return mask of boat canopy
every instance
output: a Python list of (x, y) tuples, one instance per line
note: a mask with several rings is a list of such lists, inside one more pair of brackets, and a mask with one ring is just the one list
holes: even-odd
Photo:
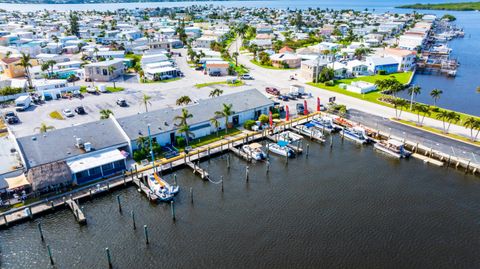
[(284, 147), (288, 145), (288, 142), (286, 141), (280, 140), (282, 141), (278, 141), (277, 144), (282, 147)]
[(316, 126), (315, 125), (309, 122), (309, 123), (304, 124), (304, 126), (308, 127), (309, 128)]
[(249, 146), (250, 148), (255, 149), (261, 149), (262, 147), (262, 145), (258, 143), (251, 143)]
[(400, 141), (394, 139), (390, 139), (386, 142), (397, 147), (400, 147), (404, 145), (404, 143)]

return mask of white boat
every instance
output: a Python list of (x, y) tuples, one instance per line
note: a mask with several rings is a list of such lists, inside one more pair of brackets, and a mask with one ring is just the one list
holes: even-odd
[(284, 141), (288, 143), (291, 143), (299, 141), (303, 139), (303, 137), (302, 136), (290, 131), (285, 131), (276, 135), (279, 142), (280, 141)]
[(290, 148), (287, 145), (289, 144), (282, 141), (278, 142), (280, 143), (272, 143), (268, 144), (268, 150), (273, 153), (290, 158), (292, 158), (295, 156), (295, 152)]
[(322, 142), (325, 142), (325, 137), (319, 129), (313, 126), (308, 127), (307, 125), (296, 125), (295, 128), (298, 129), (301, 134), (305, 134), (304, 135), (313, 139), (315, 139)]
[[(335, 132), (341, 130), (341, 127), (336, 126), (333, 122), (333, 119), (329, 117), (319, 117), (321, 118), (313, 119), (314, 120), (310, 121), (310, 124), (322, 130), (322, 131), (331, 132), (329, 133)], [(307, 126), (309, 126), (308, 123)]]
[(365, 131), (366, 130), (360, 127), (353, 127), (351, 128), (344, 128), (342, 133), (344, 137), (349, 139), (357, 143), (361, 144), (365, 144), (369, 142), (370, 140), (367, 136)]
[(266, 154), (262, 151), (262, 145), (258, 143), (250, 143), (252, 144), (242, 146), (242, 150), (249, 156), (256, 160), (262, 160), (266, 158)]
[(148, 186), (152, 191), (154, 194), (158, 196), (161, 201), (171, 201), (175, 195), (179, 192), (179, 186), (173, 186), (171, 185), (166, 181), (159, 177), (156, 173), (152, 173), (148, 178)]
[(411, 154), (412, 153), (404, 149), (404, 143), (400, 141), (392, 139), (388, 139), (390, 140), (382, 140), (376, 143), (375, 142), (374, 148), (388, 154), (397, 158), (408, 158)]

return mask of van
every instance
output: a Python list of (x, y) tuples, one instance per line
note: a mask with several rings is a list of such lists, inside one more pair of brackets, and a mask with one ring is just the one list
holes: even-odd
[(28, 95), (24, 96), (22, 96), (18, 97), (15, 101), (15, 110), (18, 111), (24, 111), (29, 107), (30, 107), (32, 100), (30, 96)]

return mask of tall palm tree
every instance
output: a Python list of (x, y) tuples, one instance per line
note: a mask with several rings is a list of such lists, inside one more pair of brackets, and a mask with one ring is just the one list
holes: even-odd
[(412, 110), (413, 106), (414, 96), (415, 96), (421, 93), (421, 87), (420, 87), (416, 85), (413, 86), (408, 89), (408, 93), (411, 95), (410, 106), (410, 110)]
[(448, 119), (447, 134), (448, 132), (450, 127), (452, 123), (457, 123), (460, 119), (460, 114), (457, 113), (453, 111), (452, 111), (448, 113)]
[(188, 124), (182, 124), (178, 130), (179, 133), (184, 134), (185, 139), (186, 143), (186, 146), (190, 145), (189, 144), (189, 138), (191, 137), (195, 137), (194, 133), (190, 131), (190, 128)]
[(191, 98), (190, 97), (185, 95), (186, 96), (183, 96), (179, 97), (176, 101), (176, 105), (180, 106), (183, 105), (187, 105), (192, 102)]
[(75, 79), (77, 78), (74, 74), (70, 74), (68, 78), (68, 79), (72, 81), (73, 86), (75, 86)]
[(217, 117), (215, 116), (216, 117), (212, 117), (210, 120), (211, 125), (215, 128), (216, 134), (218, 137), (219, 126), (220, 128), (220, 122), (219, 122)]
[(111, 115), (115, 114), (110, 110), (108, 109), (103, 109), (101, 110), (100, 111), (100, 119), (108, 119), (110, 116)]
[(179, 124), (176, 126), (188, 125), (187, 120), (194, 117), (193, 116), (193, 115), (189, 113), (189, 111), (187, 109), (183, 108), (181, 114), (174, 117), (174, 121), (179, 121)]
[(443, 91), (439, 89), (434, 89), (430, 92), (430, 96), (433, 98), (434, 102), (434, 106), (436, 106), (436, 104), (441, 95), (442, 93), (443, 95)]
[[(422, 126), (423, 124), (424, 119), (426, 115), (430, 115), (431, 114), (430, 110), (428, 106), (423, 104), (416, 104), (413, 106), (413, 110), (416, 112), (417, 116), (417, 122), (419, 126)], [(420, 118), (420, 115), (423, 114), (422, 118)]]
[[(113, 73), (117, 70), (116, 67), (112, 66), (109, 66), (108, 69), (109, 74), (112, 75), (113, 75)], [(113, 81), (113, 85), (114, 89), (116, 89), (115, 78)]]
[(215, 97), (219, 96), (223, 94), (223, 90), (217, 88), (213, 90), (212, 90), (209, 95), (209, 97)]
[(235, 66), (238, 66), (238, 59), (239, 53), (238, 52), (234, 52), (232, 55), (232, 56), (235, 60)]
[(148, 112), (148, 105), (151, 105), (151, 102), (148, 100), (151, 100), (152, 97), (147, 95), (144, 93), (142, 97), (142, 103), (145, 107), (145, 111)]
[(30, 62), (31, 59), (30, 54), (26, 54), (22, 52), (21, 55), (20, 62), (16, 65), (23, 67), (25, 71), (25, 75), (27, 79), (29, 89), (33, 89), (33, 86), (30, 74), (30, 69), (28, 69), (32, 67), (32, 65)]
[[(394, 107), (396, 114), (396, 118), (398, 119), (400, 118), (403, 111), (407, 105), (407, 101), (405, 99), (397, 98), (399, 99), (394, 99), (393, 102)], [(397, 113), (398, 111), (398, 115)]]
[(55, 65), (56, 64), (58, 63), (54, 60), (50, 60), (46, 62), (46, 63), (50, 69), (50, 76), (53, 76), (53, 69)]
[(228, 133), (228, 129), (229, 117), (235, 113), (232, 110), (232, 104), (223, 104), (223, 109), (220, 111), (216, 111), (215, 114), (218, 117), (224, 117), (225, 119), (225, 131), (226, 135)]
[(12, 52), (13, 51), (8, 50), (10, 51), (7, 51), (5, 56), (7, 59), (11, 56)]
[(473, 134), (475, 132), (472, 132), (476, 129), (478, 130), (477, 135), (478, 137), (478, 132), (480, 132), (480, 120), (478, 120), (474, 117), (469, 117), (464, 123), (463, 125), (467, 128), (469, 128), (471, 133), (471, 140), (474, 141), (476, 140), (476, 136), (475, 138)]
[(144, 148), (148, 147), (149, 143), (149, 138), (144, 136), (140, 136), (136, 139), (136, 143), (139, 148)]
[(93, 51), (95, 54), (96, 60), (98, 60), (98, 54), (99, 50), (98, 47), (94, 47)]
[(445, 123), (446, 123), (449, 117), (449, 112), (445, 110), (441, 110), (441, 111), (437, 113), (436, 118), (442, 120), (444, 133), (447, 133), (446, 127)]
[(34, 128), (34, 131), (38, 130), (40, 133), (44, 133), (50, 130), (52, 130), (56, 128), (53, 126), (49, 126), (44, 123), (40, 123), (42, 124), (38, 127)]

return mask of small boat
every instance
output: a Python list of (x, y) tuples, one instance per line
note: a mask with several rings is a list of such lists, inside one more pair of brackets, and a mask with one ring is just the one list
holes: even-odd
[(291, 158), (295, 157), (295, 153), (294, 150), (288, 147), (288, 143), (284, 141), (280, 141), (277, 143), (272, 143), (268, 144), (268, 150), (276, 154), (290, 158)]
[(262, 151), (262, 145), (258, 143), (250, 143), (252, 144), (242, 146), (242, 150), (248, 155), (252, 157), (253, 159), (258, 160), (262, 160), (266, 158), (266, 154)]
[(392, 139), (388, 139), (390, 140), (382, 140), (376, 143), (375, 142), (374, 148), (388, 154), (397, 158), (408, 158), (411, 154), (412, 153), (404, 149), (404, 143), (400, 141)]
[(344, 128), (342, 133), (344, 137), (345, 137), (351, 140), (360, 144), (365, 144), (369, 142), (370, 140), (367, 136), (365, 131), (366, 130), (360, 127), (353, 127), (351, 128)]
[(297, 142), (303, 139), (303, 136), (297, 134), (291, 131), (285, 131), (276, 135), (278, 141), (284, 141), (288, 143), (292, 143)]
[(165, 202), (173, 200), (173, 198), (179, 191), (179, 186), (173, 186), (163, 179), (159, 177), (156, 173), (153, 173), (149, 176), (148, 181), (148, 185), (154, 194), (158, 196), (160, 200)]
[(328, 117), (323, 117), (315, 119), (314, 119), (309, 123), (316, 127), (322, 130), (330, 133), (340, 131), (342, 128), (338, 126), (333, 123), (333, 119)]
[(305, 134), (304, 135), (313, 139), (315, 139), (322, 142), (325, 142), (325, 137), (320, 130), (312, 125), (307, 123), (308, 124), (302, 125), (296, 125), (295, 128), (298, 129), (301, 134)]

